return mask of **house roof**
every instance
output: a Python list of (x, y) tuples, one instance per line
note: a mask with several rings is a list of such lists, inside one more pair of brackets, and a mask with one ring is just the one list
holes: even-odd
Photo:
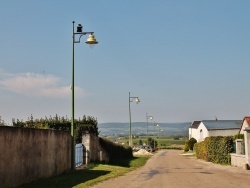
[(250, 117), (245, 117), (242, 122), (243, 124), (244, 120), (247, 122), (249, 128), (250, 126)]
[(248, 127), (250, 127), (250, 117), (244, 117), (242, 121), (242, 122), (239, 132), (241, 131), (244, 121), (248, 122), (247, 123)]
[(208, 130), (216, 130), (233, 129), (240, 129), (240, 128), (242, 124), (242, 120), (203, 120), (202, 122)]
[(193, 128), (197, 129), (199, 125), (201, 122), (202, 121), (193, 121), (191, 125), (190, 124), (189, 128)]

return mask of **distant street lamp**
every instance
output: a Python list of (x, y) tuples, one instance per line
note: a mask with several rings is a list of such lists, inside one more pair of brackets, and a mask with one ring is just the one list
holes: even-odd
[[(154, 121), (154, 136), (155, 134), (155, 128), (156, 126), (159, 127), (158, 123), (157, 126)], [(155, 137), (154, 139), (154, 150), (155, 148)]]
[(147, 146), (148, 144), (148, 120), (149, 118), (152, 122), (153, 119), (153, 116), (148, 116), (146, 112), (146, 119), (147, 133)]
[[(71, 155), (71, 169), (74, 170), (75, 168), (75, 151), (74, 134), (74, 44), (76, 43), (80, 43), (80, 40), (83, 35), (90, 34), (89, 37), (85, 43), (90, 45), (90, 47), (92, 47), (96, 44), (98, 43), (95, 38), (93, 34), (95, 32), (82, 32), (82, 25), (80, 24), (78, 24), (77, 28), (77, 32), (74, 31), (74, 24), (75, 22), (73, 20), (73, 26), (72, 43), (72, 49), (73, 47), (72, 54), (72, 83), (71, 87), (72, 93), (72, 111), (71, 128), (71, 142), (72, 146)], [(78, 40), (75, 40), (76, 35), (77, 36), (79, 36)]]
[(131, 126), (131, 112), (130, 103), (134, 101), (132, 100), (135, 99), (135, 102), (138, 104), (140, 101), (138, 97), (131, 97), (130, 95), (130, 91), (129, 93), (129, 146), (133, 147), (132, 146), (132, 141)]
[(159, 137), (160, 139), (159, 135), (160, 137), (160, 132), (164, 130), (161, 130), (159, 125), (157, 123), (156, 127), (158, 127), (158, 146), (159, 144)]

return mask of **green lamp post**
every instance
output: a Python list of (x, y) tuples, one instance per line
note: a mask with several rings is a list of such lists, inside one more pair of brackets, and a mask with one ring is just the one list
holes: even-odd
[[(72, 41), (72, 83), (71, 87), (72, 93), (72, 111), (71, 128), (71, 141), (72, 145), (71, 156), (71, 169), (74, 170), (75, 168), (75, 151), (74, 134), (74, 47), (75, 43), (80, 43), (81, 37), (84, 35), (90, 34), (86, 42), (85, 43), (90, 45), (90, 47), (92, 47), (99, 42), (96, 41), (94, 34), (93, 36), (93, 33), (95, 32), (82, 32), (82, 24), (78, 24), (76, 33), (75, 31), (75, 27), (74, 25), (75, 21), (73, 21), (72, 24), (73, 24)], [(77, 39), (76, 41), (76, 37), (80, 37)]]

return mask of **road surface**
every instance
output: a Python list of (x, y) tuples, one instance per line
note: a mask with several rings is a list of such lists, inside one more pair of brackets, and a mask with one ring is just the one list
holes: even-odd
[(168, 150), (162, 150), (149, 159), (145, 166), (141, 168), (134, 171), (130, 172), (123, 176), (113, 179), (111, 179), (93, 186), (93, 188), (196, 188), (200, 187), (205, 188), (250, 188), (250, 171), (235, 167), (225, 166), (214, 164), (193, 158), (188, 157), (180, 155), (182, 151)]

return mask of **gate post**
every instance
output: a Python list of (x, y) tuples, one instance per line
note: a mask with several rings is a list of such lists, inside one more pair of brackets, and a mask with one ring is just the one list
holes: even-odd
[(87, 132), (86, 132), (82, 134), (82, 138), (83, 152), (83, 161), (86, 163), (84, 164), (89, 164), (90, 160), (90, 134)]
[(246, 159), (247, 169), (249, 169), (250, 161), (250, 127), (246, 127), (244, 131), (245, 148), (245, 153)]

